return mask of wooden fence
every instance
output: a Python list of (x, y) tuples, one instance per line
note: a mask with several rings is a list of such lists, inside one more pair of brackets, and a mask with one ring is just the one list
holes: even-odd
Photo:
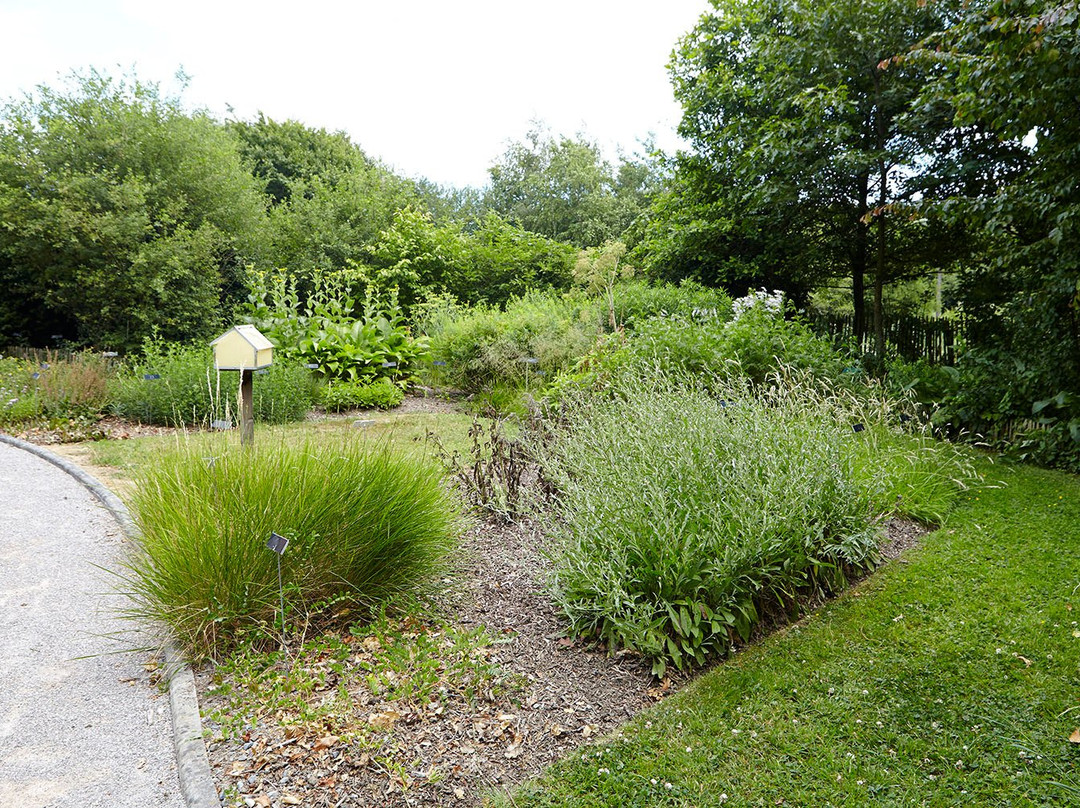
[[(904, 315), (884, 317), (885, 340), (906, 360), (924, 359), (934, 364), (953, 365), (956, 360), (956, 343), (962, 332), (962, 321)], [(854, 326), (854, 315), (810, 311), (807, 316), (808, 322), (815, 332), (831, 339), (838, 344), (850, 344), (855, 341)], [(872, 324), (868, 315), (866, 326), (867, 330), (857, 342), (858, 352), (869, 353), (875, 349)]]

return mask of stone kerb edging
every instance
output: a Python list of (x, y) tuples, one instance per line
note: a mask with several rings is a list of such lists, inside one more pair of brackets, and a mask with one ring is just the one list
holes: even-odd
[[(203, 736), (193, 672), (170, 641), (165, 647), (165, 667), (169, 685), (169, 697), (173, 728), (173, 741), (177, 759), (181, 792), (188, 808), (220, 808), (220, 801), (214, 786)], [(125, 505), (116, 495), (90, 474), (73, 463), (40, 446), (0, 433), (0, 441), (36, 455), (61, 469), (80, 482), (107, 508), (129, 540), (138, 541), (138, 531)]]

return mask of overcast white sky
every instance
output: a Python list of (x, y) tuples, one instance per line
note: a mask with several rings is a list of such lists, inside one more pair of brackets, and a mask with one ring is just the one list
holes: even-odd
[(184, 101), (224, 116), (228, 104), (239, 118), (252, 118), (258, 110), (277, 120), (293, 118), (311, 126), (345, 131), (371, 155), (382, 159), (404, 174), (446, 184), (480, 186), (487, 181), (486, 168), (504, 151), (507, 141), (521, 139), (534, 119), (543, 120), (556, 134), (584, 133), (602, 144), (613, 158), (616, 145), (631, 153), (650, 132), (662, 147), (673, 150), (679, 113), (664, 69), (676, 42), (708, 7), (707, 0), (534, 0), (528, 3), (511, 0), (311, 0), (288, 3), (241, 0), (0, 0), (0, 99), (6, 100), (40, 84), (56, 85), (69, 72), (91, 66), (116, 74), (134, 66), (140, 78), (176, 88), (172, 78), (180, 66), (192, 77)]

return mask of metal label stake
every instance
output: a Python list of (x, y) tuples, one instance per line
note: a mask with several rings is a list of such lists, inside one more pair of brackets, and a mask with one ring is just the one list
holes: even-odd
[(272, 532), (267, 542), (266, 547), (276, 554), (278, 580), (279, 584), (279, 597), (280, 613), (282, 621), (281, 634), (282, 648), (288, 658), (288, 652), (285, 637), (285, 618), (281, 563), (281, 558), (289, 543), (289, 539), (274, 532)]

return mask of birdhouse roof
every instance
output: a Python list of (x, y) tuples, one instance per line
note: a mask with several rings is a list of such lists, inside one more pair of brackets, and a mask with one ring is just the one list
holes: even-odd
[(239, 325), (234, 327), (213, 341), (211, 345), (215, 345), (229, 337), (234, 332), (240, 336), (257, 351), (273, 348), (273, 343), (266, 337), (253, 325)]

